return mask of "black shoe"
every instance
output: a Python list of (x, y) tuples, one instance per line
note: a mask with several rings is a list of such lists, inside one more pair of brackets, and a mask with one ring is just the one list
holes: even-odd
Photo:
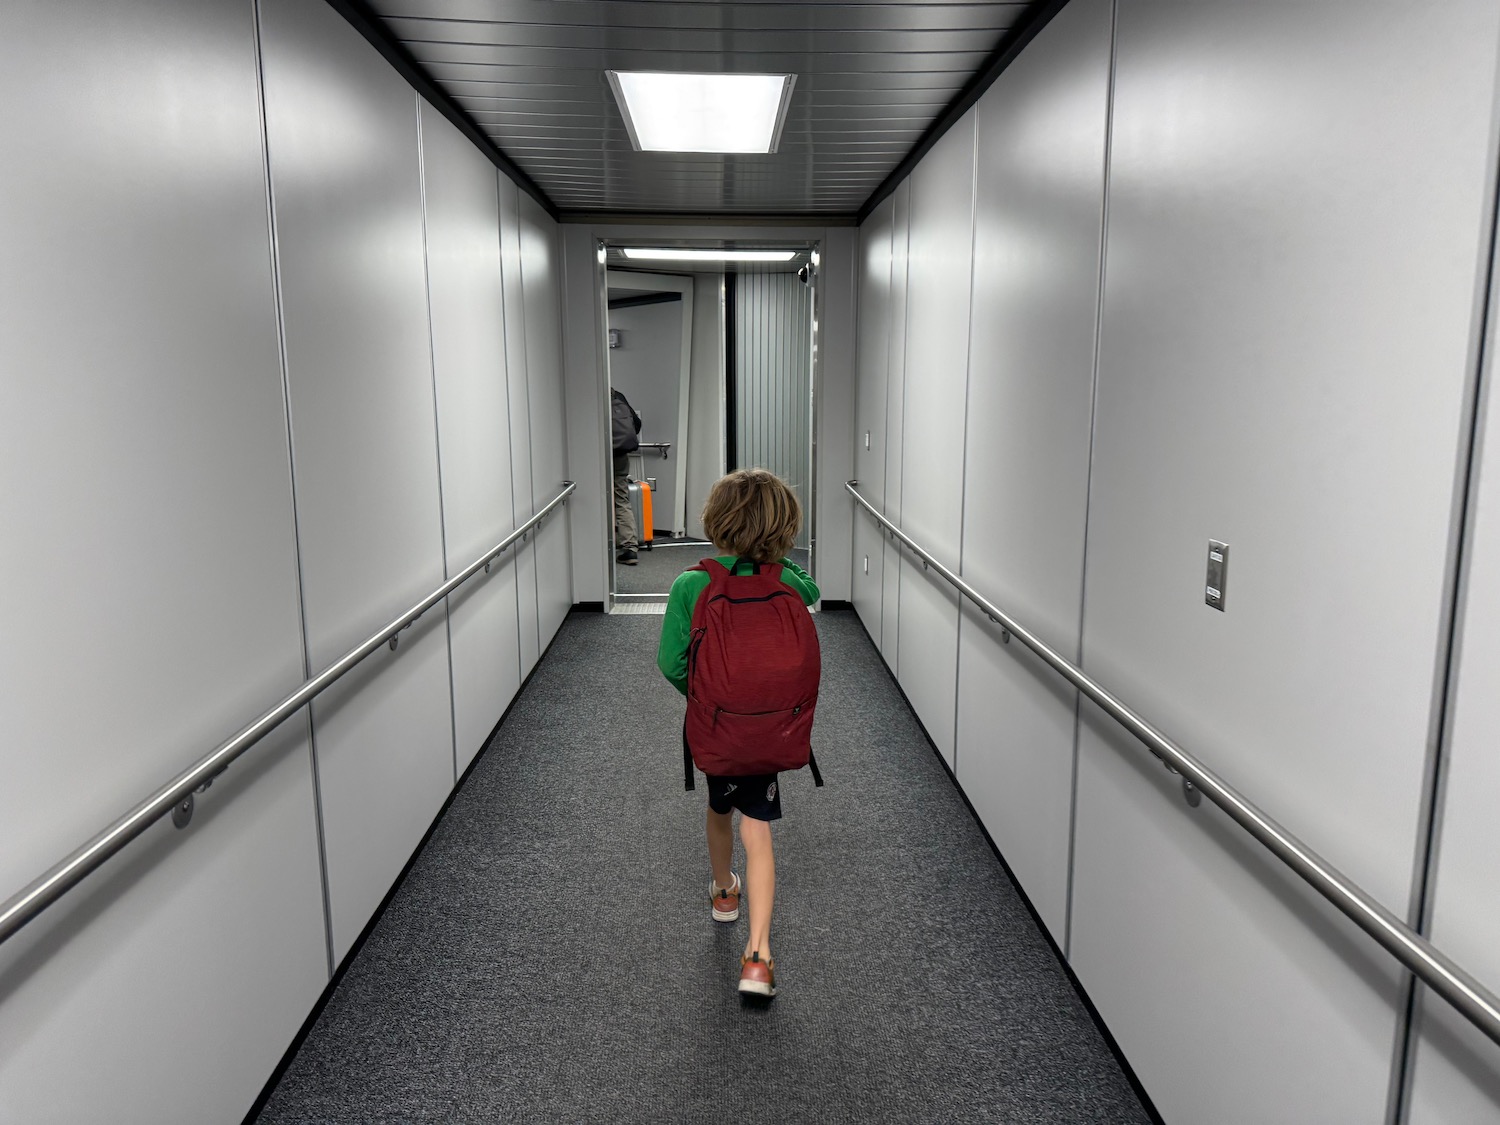
[(621, 551), (617, 555), (617, 561), (626, 565), (637, 565), (638, 555), (634, 549), (627, 548)]

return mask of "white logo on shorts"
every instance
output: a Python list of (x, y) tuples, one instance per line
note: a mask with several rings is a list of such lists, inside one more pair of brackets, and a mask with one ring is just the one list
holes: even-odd
[(729, 783), (726, 787), (725, 791), (725, 795), (729, 795), (730, 793), (734, 792), (737, 787), (737, 785), (733, 783)]
[(773, 781), (768, 787), (766, 797), (767, 801), (774, 801), (776, 797), (777, 787), (776, 782)]

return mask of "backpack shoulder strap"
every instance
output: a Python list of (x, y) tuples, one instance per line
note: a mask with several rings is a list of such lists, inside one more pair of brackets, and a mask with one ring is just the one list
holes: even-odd
[(692, 609), (691, 627), (696, 630), (702, 625), (704, 609), (711, 599), (716, 588), (722, 590), (724, 584), (730, 576), (730, 572), (714, 558), (704, 558), (697, 565), (687, 568), (687, 572), (698, 572), (708, 575), (709, 582), (698, 595)]

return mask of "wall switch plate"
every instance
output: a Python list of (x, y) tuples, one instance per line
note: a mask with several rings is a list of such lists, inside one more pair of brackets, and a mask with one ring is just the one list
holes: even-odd
[(1222, 542), (1210, 540), (1207, 560), (1205, 598), (1205, 604), (1222, 612), (1224, 609), (1227, 590), (1227, 573), (1229, 546)]

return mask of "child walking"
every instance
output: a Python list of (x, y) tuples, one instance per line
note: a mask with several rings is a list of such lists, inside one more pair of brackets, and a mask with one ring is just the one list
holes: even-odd
[[(782, 817), (778, 770), (810, 763), (809, 740), (819, 674), (816, 634), (806, 608), (819, 599), (819, 588), (805, 572), (786, 558), (801, 527), (802, 513), (795, 493), (779, 478), (763, 469), (732, 472), (714, 484), (702, 514), (703, 529), (720, 554), (679, 575), (671, 589), (658, 652), (659, 670), (689, 700), (683, 745), (708, 778), (707, 844), (711, 869), (710, 903), (713, 920), (728, 923), (738, 920), (742, 891), (748, 893), (750, 922), (738, 987), (740, 993), (769, 998), (777, 995), (770, 939), (775, 877), (770, 823)], [(732, 869), (733, 811), (738, 809), (746, 863), (744, 885)], [(693, 778), (691, 761), (686, 768), (689, 789)]]

